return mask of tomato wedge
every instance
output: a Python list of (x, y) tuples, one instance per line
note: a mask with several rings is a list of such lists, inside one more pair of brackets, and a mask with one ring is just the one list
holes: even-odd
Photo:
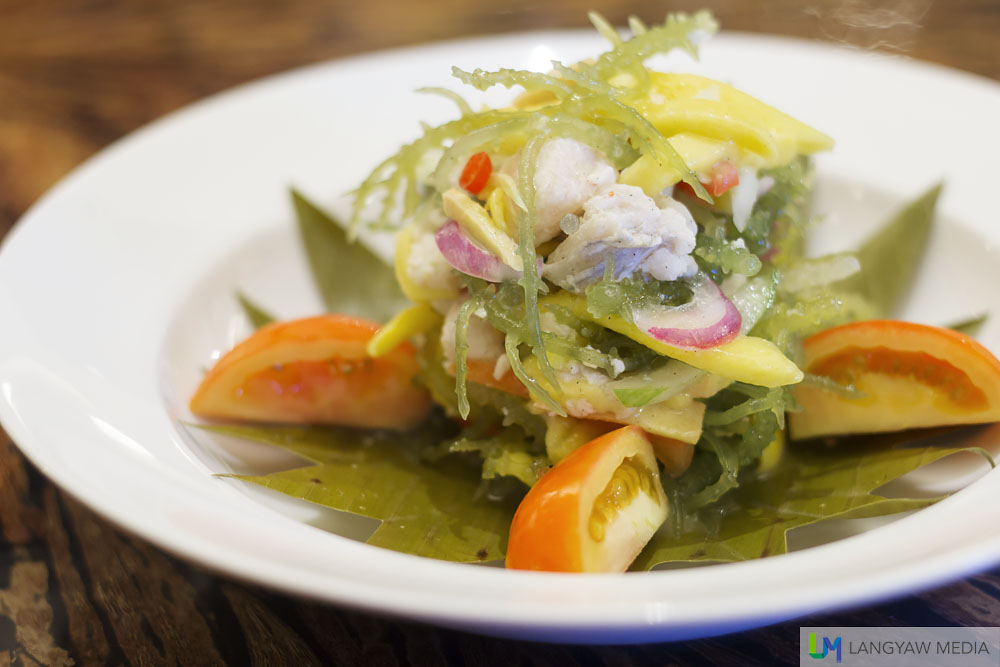
[(852, 397), (811, 386), (796, 386), (795, 397), (803, 410), (789, 415), (791, 437), (798, 439), (825, 436), (896, 431), (915, 428), (1000, 421), (1000, 362), (978, 342), (953, 330), (899, 321), (876, 320), (851, 323), (826, 330), (804, 341), (804, 370), (814, 374), (828, 376), (839, 383), (854, 386), (862, 396)]
[(572, 572), (624, 572), (668, 516), (668, 503), (660, 481), (658, 468), (651, 444), (643, 430), (635, 426), (627, 426), (606, 434), (575, 450), (552, 468), (532, 487), (517, 509), (511, 526), (506, 559), (507, 568)]
[(431, 409), (430, 395), (412, 383), (418, 369), (414, 347), (405, 342), (386, 354), (373, 359), (365, 349), (378, 328), (378, 324), (359, 318), (341, 315), (325, 315), (265, 326), (223, 356), (205, 376), (190, 403), (190, 410), (198, 416), (259, 422), (328, 424), (367, 428), (408, 429), (417, 425)]

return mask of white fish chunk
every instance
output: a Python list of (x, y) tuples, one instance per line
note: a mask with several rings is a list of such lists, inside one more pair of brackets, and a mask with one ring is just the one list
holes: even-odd
[[(560, 232), (560, 222), (565, 215), (580, 212), (585, 202), (596, 194), (611, 187), (617, 181), (618, 173), (602, 153), (585, 144), (569, 138), (556, 138), (548, 141), (541, 147), (536, 164), (534, 177), (536, 221), (534, 232), (536, 245), (555, 238)], [(516, 178), (517, 155), (505, 164), (504, 171)]]
[(662, 208), (638, 187), (618, 184), (588, 199), (583, 206), (584, 214), (579, 228), (557, 247), (549, 257), (544, 272), (545, 277), (569, 291), (579, 292), (602, 276), (607, 258), (613, 257), (616, 278), (630, 277), (637, 272), (658, 280), (672, 280), (693, 275), (697, 272), (697, 266), (691, 254), (695, 246), (696, 224), (687, 209), (674, 199), (662, 198)]
[[(496, 362), (498, 358), (505, 355), (504, 340), (504, 335), (487, 322), (481, 313), (473, 313), (470, 318), (467, 332), (466, 341), (469, 347), (467, 355), (469, 359)], [(445, 315), (440, 338), (444, 357), (449, 366), (456, 362), (455, 352), (456, 338), (456, 319), (463, 302), (459, 301), (454, 303)]]

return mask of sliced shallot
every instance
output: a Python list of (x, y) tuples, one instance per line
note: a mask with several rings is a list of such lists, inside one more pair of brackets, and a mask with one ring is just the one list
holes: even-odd
[(677, 307), (652, 306), (633, 312), (634, 324), (646, 334), (666, 344), (682, 349), (704, 349), (716, 347), (733, 339), (741, 332), (741, 314), (715, 283), (704, 274), (698, 274), (693, 281), (693, 295), (689, 302)]
[(435, 233), (435, 241), (441, 253), (447, 262), (459, 272), (493, 282), (499, 282), (519, 278), (521, 273), (503, 263), (500, 259), (477, 244), (467, 236), (454, 220), (449, 220)]

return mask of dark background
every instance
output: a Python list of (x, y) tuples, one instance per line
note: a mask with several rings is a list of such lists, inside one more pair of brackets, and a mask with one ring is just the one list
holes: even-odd
[[(841, 42), (937, 62), (1000, 79), (1000, 3), (993, 0), (878, 0), (871, 3), (847, 0), (742, 2), (735, 0), (671, 3), (597, 0), (485, 3), (470, 0), (266, 1), (148, 1), (0, 0), (0, 236), (4, 235), (29, 205), (57, 180), (98, 149), (168, 111), (241, 82), (308, 63), (381, 48), (462, 36), (555, 27), (585, 27), (587, 9), (595, 9), (620, 26), (631, 12), (653, 23), (669, 10), (711, 7), (726, 30), (762, 32)], [(0, 432), (0, 666), (52, 664), (211, 664), (628, 665), (769, 664), (797, 662), (798, 626), (1000, 625), (1000, 569), (916, 596), (874, 607), (820, 616), (722, 638), (640, 647), (567, 647), (496, 640), (362, 614), (288, 597), (209, 574), (120, 531), (50, 484)], [(987, 148), (1000, 148), (996, 137), (983, 137)]]

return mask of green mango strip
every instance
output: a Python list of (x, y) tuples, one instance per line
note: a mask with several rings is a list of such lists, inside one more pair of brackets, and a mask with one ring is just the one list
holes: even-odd
[(972, 317), (950, 324), (945, 327), (964, 334), (971, 337), (976, 337), (988, 318), (988, 313), (983, 313), (976, 316)]
[(665, 391), (667, 387), (657, 386), (652, 387), (640, 388), (612, 389), (615, 396), (625, 407), (642, 407), (654, 399)]
[(914, 279), (915, 274), (925, 250), (933, 222), (936, 203), (943, 185), (939, 183), (902, 209), (862, 246), (856, 254), (861, 266), (860, 271), (838, 284), (850, 291), (856, 291), (865, 297), (875, 309), (877, 318), (891, 316)]
[(255, 329), (258, 329), (275, 321), (276, 318), (253, 302), (243, 293), (238, 291), (235, 296), (241, 308)]
[(782, 554), (787, 551), (787, 532), (791, 529), (830, 519), (872, 518), (929, 506), (942, 498), (887, 498), (874, 493), (879, 487), (925, 465), (956, 453), (970, 451), (981, 454), (992, 464), (989, 454), (980, 448), (930, 446), (894, 448), (869, 444), (860, 446), (844, 442), (842, 447), (826, 447), (818, 443), (796, 444), (787, 452), (776, 468), (765, 474), (756, 474), (740, 480), (740, 485), (692, 521), (681, 522), (685, 527), (675, 533), (669, 520), (632, 565), (633, 570), (647, 570), (660, 563), (706, 561), (717, 562), (740, 561)]
[(414, 555), (461, 562), (484, 562), (503, 558), (509, 528), (516, 505), (512, 502), (494, 502), (476, 498), (481, 482), (480, 465), (470, 465), (463, 457), (445, 456), (432, 465), (421, 461), (419, 453), (438, 439), (433, 428), (421, 432), (407, 433), (373, 432), (331, 427), (237, 426), (201, 427), (215, 433), (276, 445), (309, 460), (313, 465), (259, 476), (226, 475), (327, 507), (382, 521), (367, 543)]
[(351, 243), (343, 226), (292, 188), (291, 195), (298, 220), (299, 229), (313, 277), (328, 311), (368, 318), (382, 324), (410, 304), (398, 286), (393, 269), (360, 243)]

